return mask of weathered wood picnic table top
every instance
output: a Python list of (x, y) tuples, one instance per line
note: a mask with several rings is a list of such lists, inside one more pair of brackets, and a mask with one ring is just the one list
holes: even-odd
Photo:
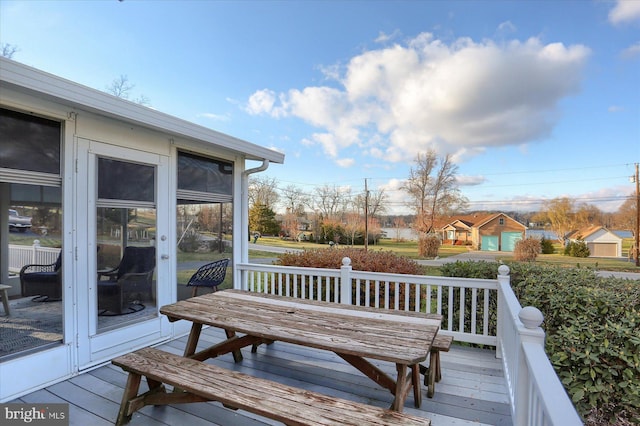
[[(263, 342), (280, 341), (332, 351), (395, 396), (391, 409), (401, 412), (409, 390), (413, 388), (415, 404), (418, 408), (421, 403), (421, 392), (419, 376), (419, 363), (426, 360), (441, 323), (441, 316), (410, 312), (361, 307), (236, 290), (224, 290), (184, 300), (161, 308), (160, 312), (168, 317), (170, 321), (187, 320), (193, 323), (183, 356), (202, 361), (209, 358), (232, 352), (237, 363), (242, 360), (241, 348)], [(227, 340), (195, 353), (203, 324), (225, 329)], [(367, 359), (375, 359), (396, 363), (397, 377), (393, 379)]]
[(184, 300), (161, 308), (160, 312), (173, 321), (182, 319), (201, 324), (213, 326), (270, 340), (281, 341), (367, 358), (376, 359), (407, 365), (411, 365), (424, 361), (429, 354), (430, 347), (441, 323), (441, 315), (370, 308), (307, 300), (235, 290), (225, 290)]

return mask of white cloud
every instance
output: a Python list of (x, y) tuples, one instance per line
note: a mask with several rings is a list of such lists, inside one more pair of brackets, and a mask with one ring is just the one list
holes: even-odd
[(202, 113), (197, 115), (199, 116), (197, 117), (202, 117), (210, 119), (216, 121), (229, 121), (230, 117), (227, 115), (223, 115), (211, 113)]
[(252, 115), (267, 114), (278, 117), (284, 114), (282, 107), (276, 107), (276, 93), (268, 89), (264, 89), (256, 92), (250, 97), (246, 108), (247, 112)]
[(486, 182), (486, 178), (483, 176), (475, 176), (461, 175), (457, 175), (456, 178), (457, 183), (461, 186), (473, 186), (480, 185)]
[(536, 38), (499, 44), (486, 40), (478, 42), (463, 37), (448, 44), (429, 33), (422, 33), (403, 45), (398, 44), (364, 52), (352, 58), (342, 70), (335, 87), (317, 86), (290, 90), (279, 95), (267, 89), (256, 92), (251, 96), (247, 110), (277, 117), (285, 115), (297, 117), (320, 130), (310, 137), (313, 142), (320, 145), (329, 156), (337, 158), (341, 149), (354, 145), (376, 157), (395, 162), (414, 160), (416, 154), (429, 148), (461, 158), (476, 155), (488, 147), (526, 144), (549, 136), (558, 118), (558, 105), (561, 100), (579, 91), (584, 65), (590, 53), (589, 49), (581, 45), (566, 46), (561, 43), (544, 44)]
[(622, 51), (621, 56), (626, 59), (630, 59), (635, 57), (640, 56), (640, 41), (632, 45)]
[(400, 36), (400, 31), (396, 29), (391, 34), (387, 34), (382, 31), (380, 31), (378, 36), (374, 41), (377, 43), (385, 43), (395, 39)]
[(355, 160), (352, 158), (343, 158), (345, 159), (340, 159), (335, 161), (338, 166), (345, 168), (351, 167), (354, 163), (355, 165)]
[(499, 24), (498, 29), (499, 32), (507, 33), (511, 33), (516, 31), (517, 29), (514, 24), (510, 21), (506, 21)]
[(640, 20), (640, 2), (636, 0), (618, 0), (614, 8), (610, 11), (609, 16), (609, 20), (612, 24), (616, 25), (636, 20)]

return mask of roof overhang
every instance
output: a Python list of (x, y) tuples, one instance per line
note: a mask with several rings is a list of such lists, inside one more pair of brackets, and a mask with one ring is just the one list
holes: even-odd
[(284, 163), (284, 154), (271, 149), (248, 142), (155, 110), (79, 84), (6, 58), (0, 57), (0, 87), (14, 89), (64, 105), (76, 110), (84, 110), (150, 129), (163, 132), (178, 138), (183, 138), (197, 142), (220, 147), (243, 156), (247, 159), (261, 161), (266, 160), (273, 163)]

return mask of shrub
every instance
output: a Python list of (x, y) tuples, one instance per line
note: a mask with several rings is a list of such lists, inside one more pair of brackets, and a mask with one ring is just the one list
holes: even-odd
[(438, 256), (438, 251), (440, 247), (441, 243), (440, 239), (438, 237), (429, 235), (431, 236), (421, 236), (419, 240), (418, 247), (418, 255), (421, 257), (430, 258), (434, 258)]
[[(509, 265), (511, 269), (511, 285), (522, 306), (537, 306), (543, 314), (546, 337), (546, 351), (554, 368), (580, 414), (585, 418), (588, 425), (603, 424), (631, 424), (640, 417), (640, 285), (637, 281), (614, 278), (599, 278), (593, 270), (582, 268), (566, 268), (542, 266), (531, 263), (514, 263)], [(443, 266), (443, 275), (454, 273), (464, 277), (495, 278), (499, 264), (482, 262), (458, 262)]]
[[(393, 252), (378, 250), (367, 250), (355, 248), (335, 248), (333, 249), (311, 249), (293, 253), (288, 252), (279, 256), (278, 264), (285, 266), (291, 266), (338, 269), (342, 266), (342, 258), (350, 257), (353, 270), (361, 271), (380, 272), (417, 275), (421, 273), (421, 266), (411, 259), (397, 255)], [(394, 304), (397, 296), (399, 301), (400, 310), (405, 308), (405, 290), (410, 291), (412, 295), (416, 287), (400, 282), (398, 294), (396, 296), (395, 285), (389, 285), (389, 303)], [(314, 283), (305, 277), (299, 277), (296, 283), (299, 291), (305, 291), (307, 295), (309, 291), (318, 292), (318, 283)], [(365, 286), (356, 287), (354, 282), (352, 293), (355, 302), (358, 289), (361, 302), (367, 299)], [(369, 290), (370, 305), (375, 307), (375, 286), (371, 286)], [(379, 294), (379, 306), (384, 306), (385, 294)], [(325, 299), (324, 295), (315, 293), (314, 298)], [(411, 299), (410, 303), (412, 310), (414, 300)], [(333, 288), (328, 292), (333, 293)]]
[(356, 248), (338, 248), (336, 249), (309, 249), (298, 252), (288, 252), (280, 255), (277, 264), (285, 266), (315, 267), (320, 268), (339, 269), (342, 265), (342, 259), (348, 256), (351, 260), (351, 265), (354, 270), (364, 271), (409, 274), (420, 274), (420, 265), (411, 259), (401, 256), (389, 251), (375, 250), (367, 250)]
[(564, 251), (564, 255), (575, 257), (580, 257), (585, 258), (590, 256), (590, 252), (586, 243), (582, 239), (577, 241), (570, 241), (565, 247)]
[(526, 238), (528, 239), (523, 239), (516, 242), (514, 250), (514, 259), (517, 261), (525, 261), (530, 262), (535, 261), (537, 257), (541, 252), (541, 244), (540, 240), (533, 238)]
[(555, 249), (552, 240), (542, 237), (540, 241), (542, 254), (553, 254), (555, 253)]

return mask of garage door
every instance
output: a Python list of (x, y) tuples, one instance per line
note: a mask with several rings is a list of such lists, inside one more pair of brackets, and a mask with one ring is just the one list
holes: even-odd
[(510, 252), (514, 251), (516, 242), (522, 239), (522, 232), (501, 232), (501, 250), (503, 251)]
[(481, 251), (498, 251), (498, 236), (482, 236), (481, 241)]
[(587, 243), (590, 252), (590, 256), (597, 257), (617, 257), (617, 243)]

